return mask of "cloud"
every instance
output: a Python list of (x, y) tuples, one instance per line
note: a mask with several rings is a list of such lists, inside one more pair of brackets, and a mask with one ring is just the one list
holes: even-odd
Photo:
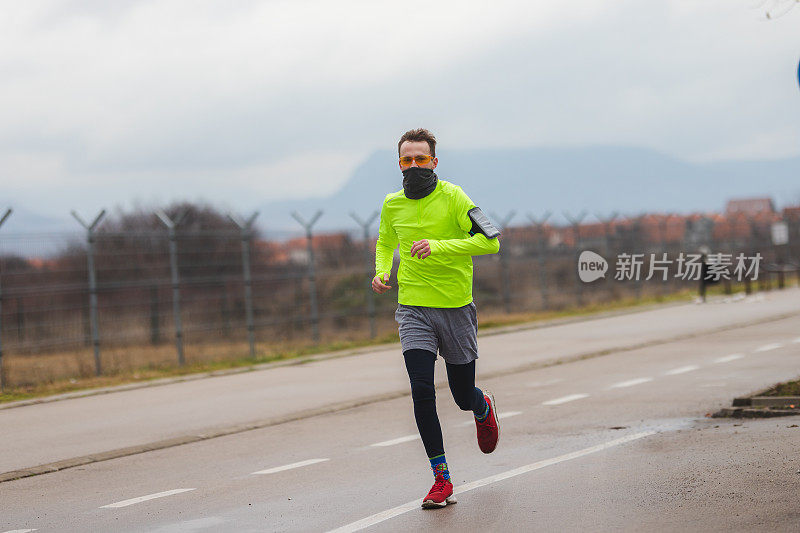
[[(721, 0), (524, 2), (412, 1), (403, 3), (360, 0), (325, 1), (285, 0), (259, 2), (159, 1), (92, 2), (31, 0), (14, 4), (0, 23), (0, 100), (0, 160), (4, 189), (25, 201), (40, 200), (62, 210), (67, 202), (97, 205), (124, 202), (134, 197), (170, 199), (186, 192), (247, 207), (260, 200), (317, 194), (339, 186), (363, 157), (376, 148), (392, 147), (403, 130), (425, 124), (437, 133), (441, 142), (453, 147), (558, 144), (630, 144), (650, 147), (691, 159), (723, 157), (774, 157), (798, 154), (795, 13), (769, 23), (759, 23), (747, 4)], [(56, 193), (50, 198), (36, 198), (43, 186)]]

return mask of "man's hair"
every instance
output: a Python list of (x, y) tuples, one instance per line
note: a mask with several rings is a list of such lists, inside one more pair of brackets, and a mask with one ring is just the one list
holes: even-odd
[(413, 129), (406, 132), (402, 135), (398, 144), (398, 155), (400, 152), (400, 148), (403, 143), (407, 141), (414, 142), (418, 142), (422, 141), (427, 142), (429, 147), (431, 156), (435, 157), (436, 138), (431, 132), (423, 128), (416, 129)]

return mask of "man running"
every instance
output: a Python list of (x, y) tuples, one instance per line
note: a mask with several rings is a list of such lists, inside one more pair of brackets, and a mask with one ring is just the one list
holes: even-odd
[(498, 232), (459, 186), (437, 178), (433, 171), (439, 162), (435, 154), (436, 138), (426, 129), (415, 129), (405, 133), (398, 142), (399, 163), (403, 176), (403, 190), (386, 195), (382, 206), (376, 252), (376, 274), (372, 281), (372, 289), (379, 294), (388, 291), (395, 247), (400, 249), (398, 306), (395, 316), (411, 387), (416, 423), (436, 481), (421, 505), (425, 508), (443, 507), (455, 501), (444, 451), (443, 438), (435, 404), (434, 365), (438, 353), (445, 360), (449, 386), (456, 404), (464, 411), (472, 411), (476, 422), (479, 448), (486, 454), (494, 451), (500, 433), (493, 395), (475, 387), (475, 361), (477, 357), (477, 318), (472, 296), (472, 256), (497, 253), (499, 249)]

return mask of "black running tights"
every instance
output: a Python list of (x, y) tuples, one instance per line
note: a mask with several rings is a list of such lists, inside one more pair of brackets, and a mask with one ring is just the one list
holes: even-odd
[[(437, 356), (428, 350), (412, 349), (404, 352), (405, 363), (410, 380), (416, 423), (428, 457), (432, 458), (444, 453), (444, 448), (441, 427), (436, 410), (434, 380), (434, 366)], [(477, 415), (481, 415), (485, 412), (486, 406), (482, 391), (475, 386), (475, 360), (467, 364), (446, 364), (449, 386), (454, 399), (461, 410), (470, 411)]]

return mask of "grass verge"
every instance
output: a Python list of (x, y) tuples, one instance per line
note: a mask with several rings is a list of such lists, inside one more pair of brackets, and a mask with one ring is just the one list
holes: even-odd
[(759, 395), (764, 396), (778, 397), (785, 396), (800, 396), (800, 380), (796, 380), (792, 381), (779, 383), (770, 389)]
[[(396, 330), (373, 339), (345, 340), (298, 347), (276, 346), (260, 348), (258, 357), (253, 358), (236, 354), (218, 360), (189, 362), (181, 368), (170, 364), (150, 364), (136, 368), (116, 371), (99, 376), (89, 376), (55, 380), (45, 383), (7, 388), (0, 396), (0, 403), (32, 399), (60, 394), (150, 381), (161, 379), (240, 368), (251, 368), (264, 363), (303, 358), (311, 355), (398, 342)], [(587, 316), (600, 313), (621, 310), (662, 303), (694, 301), (696, 292), (690, 288), (667, 295), (646, 297), (638, 299), (629, 298), (608, 302), (593, 303), (588, 305), (567, 307), (561, 310), (504, 314), (498, 313), (481, 316), (479, 329), (537, 323), (557, 319)], [(708, 295), (723, 295), (723, 287), (713, 287), (709, 289)], [(734, 287), (734, 293), (742, 291), (742, 287)], [(244, 346), (239, 353), (246, 352)]]

